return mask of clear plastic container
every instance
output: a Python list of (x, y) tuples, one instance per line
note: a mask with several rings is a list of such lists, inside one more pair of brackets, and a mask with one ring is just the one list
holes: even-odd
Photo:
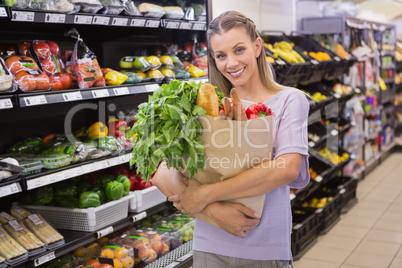
[(103, 8), (103, 5), (97, 0), (72, 0), (72, 3), (77, 5), (80, 6), (80, 11), (86, 13), (90, 13), (94, 14), (96, 13)]
[(24, 169), (21, 174), (24, 175), (30, 175), (40, 173), (43, 166), (41, 161), (37, 160), (22, 160), (24, 161), (20, 161), (19, 166)]
[(103, 4), (103, 8), (101, 9), (100, 13), (104, 14), (113, 15), (118, 15), (124, 10), (124, 6), (122, 4), (119, 0), (101, 0), (99, 1)]
[(66, 154), (61, 154), (63, 155), (44, 155), (34, 156), (33, 155), (32, 160), (40, 160), (44, 168), (49, 169), (55, 169), (70, 165), (71, 161), (72, 161), (70, 155)]
[(17, 88), (14, 83), (12, 74), (10, 73), (6, 67), (3, 59), (1, 57), (0, 59), (0, 93), (7, 92), (12, 92), (16, 91)]
[(153, 18), (158, 18), (158, 19), (164, 16), (165, 14), (164, 8), (161, 6), (149, 3), (143, 3), (138, 6), (138, 10), (140, 11), (143, 16)]

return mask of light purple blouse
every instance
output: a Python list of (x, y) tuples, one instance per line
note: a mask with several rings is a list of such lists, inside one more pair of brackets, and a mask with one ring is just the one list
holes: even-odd
[(260, 224), (249, 232), (245, 238), (241, 238), (230, 234), (222, 229), (217, 228), (210, 224), (198, 219), (196, 221), (193, 240), (193, 250), (206, 252), (233, 257), (260, 260), (291, 260), (291, 241), (292, 219), (290, 200), (290, 187), (297, 188), (302, 188), (308, 184), (310, 178), (309, 175), (307, 131), (308, 121), (309, 104), (304, 93), (299, 90), (290, 88), (285, 88), (271, 98), (264, 102), (267, 106), (271, 108), (276, 117), (276, 126), (275, 158), (281, 155), (289, 153), (297, 153), (302, 155), (303, 159), (300, 172), (298, 178), (287, 185), (274, 190), (266, 194), (265, 202)]

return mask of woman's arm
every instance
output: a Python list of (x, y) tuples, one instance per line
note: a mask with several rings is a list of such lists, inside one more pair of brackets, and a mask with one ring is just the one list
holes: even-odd
[(198, 186), (196, 185), (190, 185), (184, 192), (169, 197), (169, 201), (179, 202), (178, 209), (183, 209), (191, 214), (195, 214), (203, 210), (209, 204), (214, 202), (230, 200), (238, 198), (256, 196), (261, 195), (288, 184), (297, 178), (300, 170), (302, 159), (302, 155), (295, 153), (281, 155), (274, 160), (264, 162), (257, 166), (239, 174), (232, 178), (218, 183)]

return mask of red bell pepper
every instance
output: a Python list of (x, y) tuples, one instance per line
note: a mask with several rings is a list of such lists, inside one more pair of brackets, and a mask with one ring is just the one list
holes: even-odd
[(120, 121), (111, 122), (109, 125), (109, 134), (117, 138), (123, 137), (125, 134), (129, 129), (126, 122), (122, 120), (118, 120)]
[(246, 113), (248, 120), (266, 116), (269, 116), (273, 114), (270, 108), (263, 103), (256, 103), (258, 104), (253, 104), (249, 106), (246, 110)]
[(117, 166), (113, 169), (112, 174), (114, 177), (118, 177), (117, 176), (122, 174), (127, 176), (127, 178), (129, 174), (126, 167), (124, 166), (126, 165), (121, 165)]

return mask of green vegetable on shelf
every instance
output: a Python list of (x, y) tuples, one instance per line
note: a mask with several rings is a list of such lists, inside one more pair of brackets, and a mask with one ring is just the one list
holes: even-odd
[[(62, 200), (70, 200), (76, 198), (78, 193), (77, 186), (75, 185), (70, 181), (65, 181), (67, 182), (62, 182), (57, 184), (55, 187), (55, 193), (54, 191), (55, 196), (55, 200), (57, 204), (60, 204)], [(66, 202), (62, 202), (65, 204), (66, 204)]]
[(93, 191), (91, 190), (95, 187), (94, 186), (93, 184), (89, 182), (84, 180), (81, 180), (76, 183), (77, 187), (78, 195), (79, 195), (84, 192), (87, 191)]
[(124, 189), (123, 196), (125, 196), (129, 194), (131, 183), (130, 179), (125, 175), (123, 174), (121, 174), (117, 176), (116, 181), (121, 182), (123, 185)]
[(54, 194), (53, 187), (51, 186), (46, 186), (38, 189), (32, 194), (32, 197), (34, 204), (39, 205), (50, 205), (53, 203), (54, 199)]
[(42, 139), (38, 138), (31, 138), (24, 141), (22, 141), (18, 142), (11, 146), (12, 147), (8, 150), (12, 153), (25, 154), (39, 154), (42, 150), (43, 146), (43, 142)]
[(91, 191), (87, 191), (85, 192), (84, 192), (80, 195), (79, 206), (81, 208), (96, 207), (100, 205), (100, 199), (99, 195), (95, 192)]
[(111, 181), (106, 184), (106, 186), (105, 191), (106, 195), (109, 200), (116, 200), (120, 199), (123, 196), (124, 192), (124, 187), (122, 183), (117, 181)]
[(113, 175), (109, 174), (105, 174), (100, 176), (97, 178), (97, 187), (98, 185), (101, 189), (105, 189), (108, 182), (115, 180), (115, 177)]

